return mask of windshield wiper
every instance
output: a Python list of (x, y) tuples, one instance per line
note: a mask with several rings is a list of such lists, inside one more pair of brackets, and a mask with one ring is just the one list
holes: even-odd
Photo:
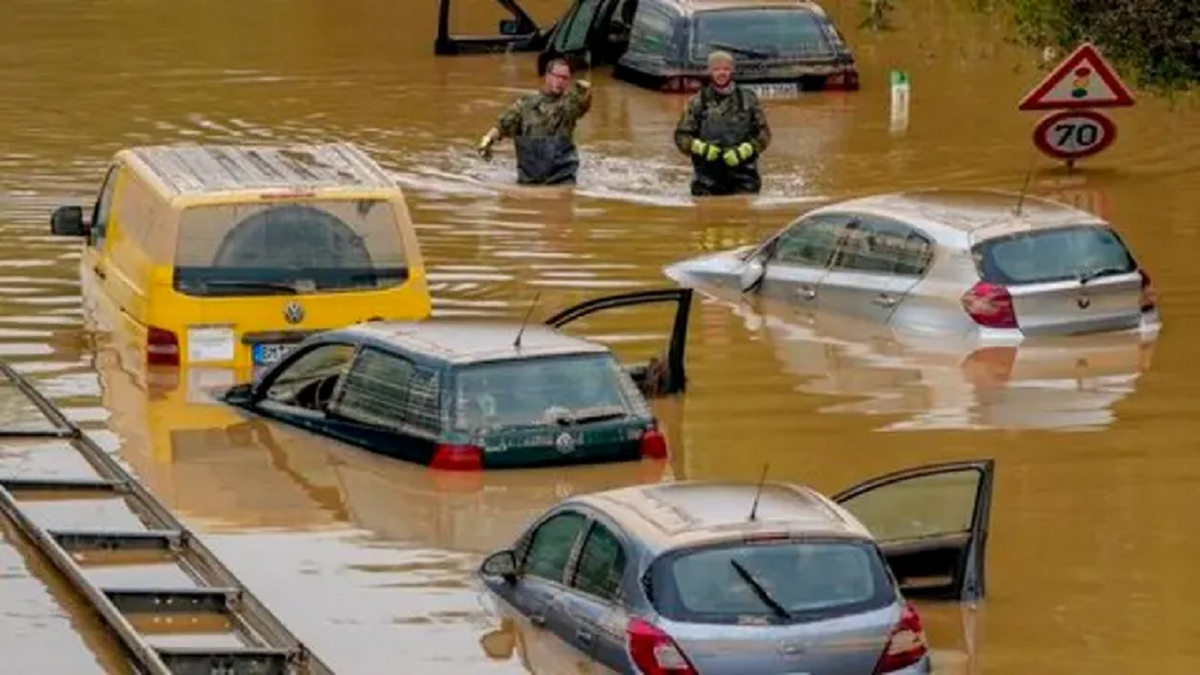
[(1102, 276), (1106, 276), (1131, 273), (1131, 271), (1124, 267), (1107, 266), (1085, 271), (1079, 273), (1078, 278), (1081, 285), (1085, 285), (1090, 281)]
[(556, 416), (555, 421), (561, 425), (587, 423), (622, 418), (628, 415), (627, 411), (621, 408), (613, 406), (607, 406), (593, 409), (586, 409), (571, 413), (566, 413)]
[(755, 593), (757, 597), (782, 619), (789, 620), (792, 618), (790, 613), (777, 601), (770, 595), (767, 591), (744, 566), (735, 559), (730, 558), (730, 563), (738, 574)]
[(751, 48), (737, 46), (733, 44), (717, 42), (712, 42), (708, 44), (714, 48), (762, 58), (769, 58), (779, 56), (776, 52), (765, 51)]
[(300, 292), (296, 285), (280, 282), (274, 282), (250, 280), (218, 279), (207, 279), (200, 282), (206, 287), (244, 288), (251, 289), (259, 289), (278, 290), (285, 291), (291, 294), (299, 294)]

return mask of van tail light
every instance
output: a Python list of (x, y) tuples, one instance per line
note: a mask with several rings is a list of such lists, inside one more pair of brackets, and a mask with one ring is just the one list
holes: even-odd
[(161, 328), (150, 326), (148, 330), (146, 347), (147, 351), (147, 364), (154, 365), (178, 366), (180, 362), (180, 351), (178, 337), (174, 332)]
[(1142, 312), (1149, 312), (1157, 309), (1157, 295), (1150, 276), (1143, 270), (1139, 270), (1141, 281), (1141, 294), (1140, 307)]
[(695, 669), (672, 638), (662, 630), (640, 619), (635, 618), (630, 620), (626, 630), (627, 646), (630, 657), (641, 675), (698, 675)]
[(668, 455), (668, 449), (664, 435), (656, 427), (649, 427), (642, 434), (639, 441), (639, 452), (642, 458), (655, 459), (665, 459)]
[(920, 617), (914, 608), (906, 603), (898, 623), (891, 632), (886, 646), (874, 671), (875, 675), (891, 673), (916, 664), (928, 653), (928, 646)]
[(430, 463), (431, 468), (442, 470), (463, 471), (476, 471), (482, 469), (482, 449), (477, 446), (466, 444), (437, 444)]
[(961, 304), (968, 315), (978, 324), (983, 327), (1008, 329), (1017, 328), (1018, 324), (1011, 295), (1005, 286), (981, 281), (976, 284), (961, 297)]

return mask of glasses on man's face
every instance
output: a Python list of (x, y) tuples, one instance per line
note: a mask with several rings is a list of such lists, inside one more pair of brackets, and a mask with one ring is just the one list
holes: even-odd
[(552, 79), (562, 81), (566, 81), (571, 79), (571, 75), (568, 73), (565, 74), (553, 72), (549, 72), (548, 77)]

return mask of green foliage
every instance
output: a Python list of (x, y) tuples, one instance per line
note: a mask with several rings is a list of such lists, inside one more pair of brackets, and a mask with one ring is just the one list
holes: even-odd
[(1136, 74), (1140, 86), (1163, 90), (1190, 88), (1200, 82), (1200, 3), (1195, 0), (1009, 0), (1013, 7), (1018, 40), (1036, 46), (1054, 46), (1069, 51), (1086, 41), (1091, 41), (1118, 67)]

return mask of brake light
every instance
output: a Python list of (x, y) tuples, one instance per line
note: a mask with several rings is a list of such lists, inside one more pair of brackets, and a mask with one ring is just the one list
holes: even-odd
[(437, 444), (430, 463), (431, 468), (442, 470), (461, 471), (473, 471), (482, 469), (482, 449), (477, 446), (466, 444)]
[(639, 452), (642, 458), (661, 459), (668, 457), (668, 451), (666, 441), (664, 435), (656, 427), (649, 427), (642, 433), (639, 443)]
[(180, 352), (178, 338), (174, 332), (149, 325), (148, 330), (146, 347), (147, 351), (147, 365), (159, 365), (178, 366), (180, 361)]
[(1141, 277), (1141, 296), (1140, 307), (1142, 312), (1147, 312), (1152, 311), (1157, 308), (1157, 296), (1150, 276), (1143, 270), (1138, 270)]
[(1017, 328), (1018, 324), (1011, 295), (1003, 285), (989, 283), (980, 281), (964, 294), (961, 299), (961, 303), (965, 311), (975, 322), (981, 326), (992, 328)]
[(878, 675), (894, 672), (917, 663), (928, 653), (927, 641), (919, 615), (913, 607), (906, 603), (898, 624), (894, 627), (874, 672)]
[(852, 70), (847, 70), (838, 73), (834, 73), (827, 76), (824, 85), (824, 90), (841, 91), (846, 91), (858, 89), (858, 76), (856, 71)]
[(667, 633), (640, 619), (635, 618), (630, 620), (626, 630), (627, 646), (629, 654), (641, 675), (698, 675), (696, 670), (684, 655), (675, 642)]
[(702, 82), (699, 78), (680, 76), (668, 76), (663, 83), (662, 90), (668, 92), (691, 92), (698, 91), (701, 87)]

